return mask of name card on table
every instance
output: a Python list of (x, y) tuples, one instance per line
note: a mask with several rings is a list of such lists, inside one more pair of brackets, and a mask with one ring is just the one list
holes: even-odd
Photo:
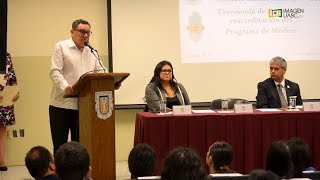
[(172, 111), (174, 115), (189, 114), (191, 114), (191, 105), (180, 105), (178, 106), (173, 106)]
[(320, 102), (303, 102), (303, 110), (306, 111), (320, 111)]
[(234, 112), (237, 113), (253, 113), (253, 109), (252, 104), (234, 104)]

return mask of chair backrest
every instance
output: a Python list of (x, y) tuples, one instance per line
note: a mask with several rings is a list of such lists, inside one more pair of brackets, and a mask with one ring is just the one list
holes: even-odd
[[(226, 99), (228, 100), (228, 107), (229, 109), (233, 109), (234, 108), (234, 104), (244, 104), (249, 103), (249, 101), (244, 99), (234, 98), (230, 98)], [(211, 109), (219, 109), (223, 108), (221, 106), (222, 99), (216, 99), (212, 101), (211, 104)]]
[(148, 107), (146, 103), (143, 109), (144, 112), (148, 112)]

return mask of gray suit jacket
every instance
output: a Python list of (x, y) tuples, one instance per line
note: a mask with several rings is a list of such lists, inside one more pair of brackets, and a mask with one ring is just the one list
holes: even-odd
[[(146, 101), (149, 111), (154, 112), (158, 112), (160, 111), (159, 102), (160, 98), (161, 100), (161, 94), (160, 96), (159, 91), (155, 83), (149, 83), (146, 88), (145, 93), (145, 97)], [(183, 105), (183, 103), (182, 96), (184, 99), (185, 105), (190, 105), (190, 101), (187, 92), (182, 84), (178, 83), (178, 85), (180, 89), (182, 94), (181, 95), (179, 91), (175, 93), (177, 94), (176, 95), (179, 100), (180, 104)], [(166, 92), (163, 90), (162, 90), (159, 88), (161, 92), (164, 101), (165, 99), (166, 101)]]

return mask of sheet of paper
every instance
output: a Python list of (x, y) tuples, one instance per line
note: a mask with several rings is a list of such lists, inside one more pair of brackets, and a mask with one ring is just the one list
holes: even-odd
[(3, 98), (1, 102), (0, 101), (0, 106), (10, 106), (14, 104), (15, 103), (11, 100), (15, 97), (13, 96), (16, 96), (19, 91), (19, 87), (17, 86), (5, 86), (2, 92), (0, 92), (0, 96), (4, 97)]
[(280, 109), (270, 108), (260, 108), (262, 109), (257, 109), (258, 111), (265, 112), (277, 112), (282, 111)]
[(217, 113), (215, 111), (211, 110), (192, 110), (193, 113)]

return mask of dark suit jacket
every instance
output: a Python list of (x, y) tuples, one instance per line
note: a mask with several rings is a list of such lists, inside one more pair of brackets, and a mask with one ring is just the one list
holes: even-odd
[[(256, 97), (257, 102), (256, 107), (257, 108), (281, 108), (281, 104), (277, 89), (274, 80), (271, 78), (269, 78), (262, 82), (259, 82), (257, 86), (258, 90), (258, 93)], [(296, 103), (298, 105), (302, 105), (302, 101), (300, 93), (300, 89), (298, 84), (291, 81), (285, 79), (285, 85), (287, 100), (289, 100), (289, 96), (297, 96)]]

